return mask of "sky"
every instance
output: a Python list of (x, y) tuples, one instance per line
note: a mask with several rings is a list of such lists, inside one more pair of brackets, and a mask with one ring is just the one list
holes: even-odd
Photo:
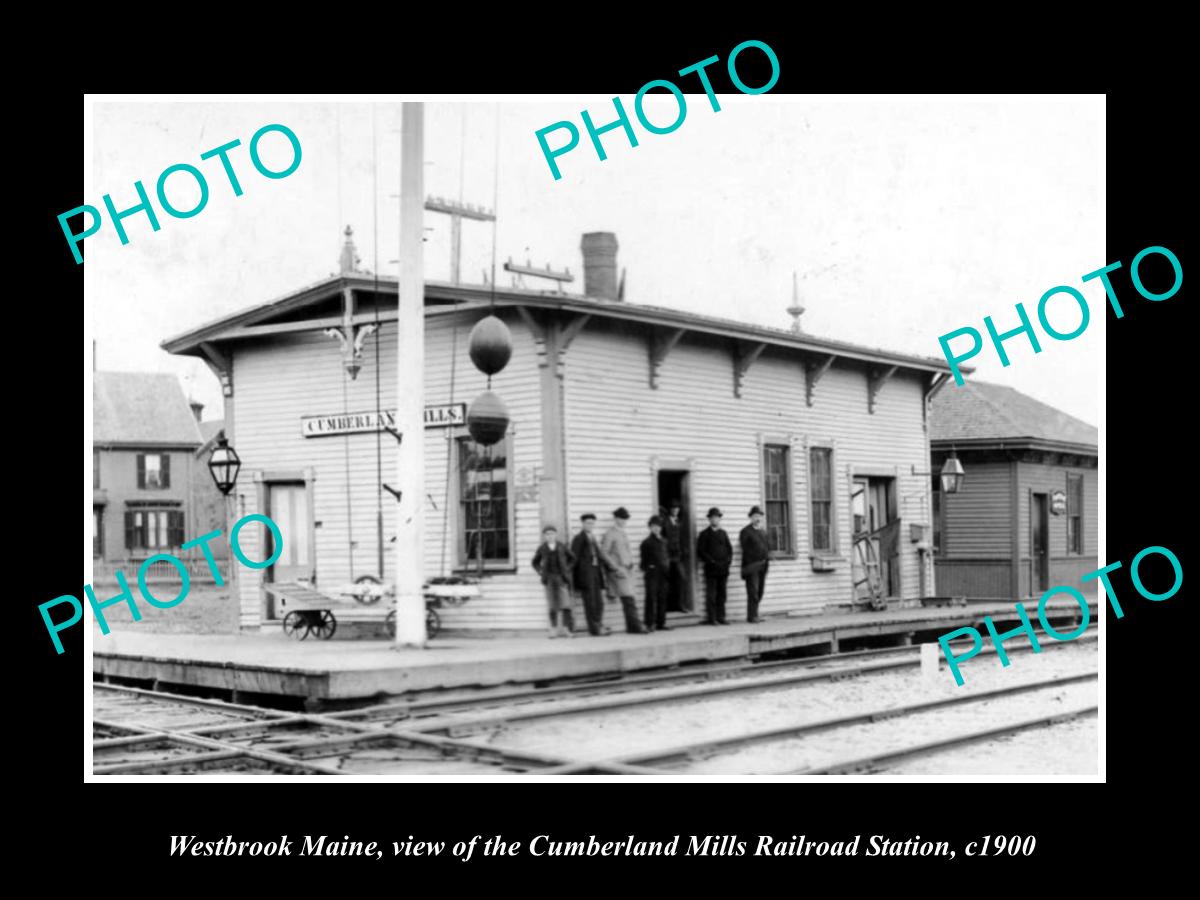
[[(688, 95), (685, 121), (672, 134), (652, 135), (633, 118), (633, 97), (622, 97), (639, 143), (633, 148), (620, 128), (601, 136), (608, 159), (598, 160), (579, 115), (587, 108), (597, 126), (616, 118), (611, 95), (425, 103), (425, 192), (496, 209), (495, 256), (574, 272), (571, 292), (582, 291), (580, 237), (587, 231), (613, 231), (619, 241), (618, 266), (626, 270), (626, 299), (786, 329), (795, 273), (807, 333), (926, 357), (940, 357), (939, 336), (992, 316), (1000, 332), (1018, 326), (1016, 302), (1035, 320), (1040, 296), (1057, 285), (1073, 286), (1088, 298), (1092, 322), (1080, 338), (1060, 343), (1039, 332), (1040, 355), (1020, 336), (1004, 343), (1012, 364), (1004, 368), (989, 345), (973, 360), (974, 378), (1008, 385), (1094, 425), (1099, 421), (1104, 360), (1105, 295), (1097, 280), (1084, 285), (1080, 277), (1104, 265), (1104, 113), (1103, 98), (846, 98), (767, 95), (721, 96), (715, 113), (704, 95)], [(82, 201), (102, 209), (106, 192), (119, 211), (138, 203), (133, 182), (141, 180), (157, 209), (162, 230), (155, 232), (141, 212), (124, 219), (130, 243), (121, 245), (110, 220), (84, 242), (87, 321), (101, 370), (175, 372), (189, 395), (206, 404), (205, 419), (221, 416), (220, 386), (201, 361), (163, 352), (159, 342), (207, 321), (291, 292), (336, 272), (345, 225), (350, 225), (364, 267), (384, 274), (397, 274), (400, 119), (399, 102), (241, 102), (136, 102), (123, 98), (92, 105), (92, 169)], [(205, 209), (185, 220), (165, 215), (153, 194), (160, 172), (179, 162), (202, 170), (211, 192)], [(247, 154), (251, 135), (272, 122), (289, 126), (302, 144), (301, 164), (286, 178), (269, 179), (256, 172)], [(493, 225), (469, 220), (463, 224), (462, 280), (480, 284), (493, 259)], [(535, 131), (567, 119), (581, 131), (580, 145), (557, 159), (563, 178), (555, 181), (535, 137)], [(449, 278), (449, 218), (426, 213), (425, 278)], [(244, 193), (235, 197), (217, 159), (201, 161), (200, 154), (235, 139), (242, 143), (229, 154)], [(273, 132), (259, 144), (265, 166), (282, 170), (292, 158), (286, 138)], [(189, 209), (200, 195), (189, 175), (175, 173), (166, 184), (174, 206)], [(1075, 305), (1059, 296), (1049, 307), (1049, 322), (1063, 333), (1080, 322)], [(648, 95), (645, 108), (649, 121), (666, 125), (679, 113), (673, 97)], [(547, 137), (553, 147), (566, 138), (561, 131)]]

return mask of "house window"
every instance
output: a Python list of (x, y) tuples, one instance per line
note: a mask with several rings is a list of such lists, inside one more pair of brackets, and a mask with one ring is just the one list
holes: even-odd
[(125, 524), (126, 544), (127, 550), (156, 550), (181, 546), (184, 539), (184, 518), (182, 510), (169, 510), (138, 509), (125, 511)]
[(812, 551), (817, 552), (834, 552), (832, 472), (832, 449), (828, 447), (812, 447), (809, 451), (809, 474), (810, 486)]
[(99, 506), (93, 506), (93, 557), (98, 558), (103, 557), (103, 507)]
[(169, 488), (170, 484), (170, 455), (165, 453), (156, 454), (137, 454), (137, 465), (138, 487), (142, 489)]
[(459, 561), (465, 567), (512, 563), (511, 538), (512, 526), (508, 468), (508, 440), (488, 448), (476, 443), (468, 437), (457, 438), (459, 485)]
[(774, 553), (791, 554), (792, 548), (789, 463), (789, 446), (780, 444), (764, 444), (763, 449), (763, 468), (766, 527), (769, 550)]
[(1083, 555), (1083, 475), (1067, 474), (1067, 547), (1070, 554)]

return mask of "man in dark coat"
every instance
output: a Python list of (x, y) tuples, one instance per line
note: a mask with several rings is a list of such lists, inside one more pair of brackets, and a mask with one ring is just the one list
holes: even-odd
[(709, 526), (700, 533), (697, 542), (697, 556), (703, 565), (705, 579), (706, 625), (727, 624), (725, 609), (727, 580), (733, 556), (733, 552), (729, 536), (721, 527), (722, 511), (714, 506), (708, 510)]
[(688, 574), (683, 564), (681, 506), (678, 500), (672, 500), (665, 509), (663, 520), (663, 535), (667, 543), (670, 562), (667, 599), (668, 608), (674, 608), (684, 612), (691, 612), (687, 579)]
[(600, 548), (599, 542), (594, 534), (596, 515), (586, 512), (581, 518), (581, 529), (572, 540), (571, 551), (575, 560), (573, 568), (573, 585), (580, 593), (588, 630), (592, 636), (608, 635), (611, 631), (603, 625), (603, 594), (606, 571), (609, 565)]
[(758, 623), (765, 621), (757, 614), (765, 587), (765, 580), (769, 563), (769, 546), (762, 508), (756, 505), (749, 512), (751, 522), (740, 531), (740, 545), (742, 557), (741, 569), (747, 590), (747, 622)]
[(532, 560), (532, 566), (539, 575), (546, 593), (550, 623), (550, 637), (569, 637), (573, 629), (573, 617), (570, 605), (570, 586), (573, 575), (574, 554), (557, 537), (557, 529), (552, 525), (547, 525), (543, 530), (543, 542), (539, 546)]
[(651, 517), (648, 523), (651, 534), (640, 544), (640, 567), (645, 575), (644, 625), (648, 631), (661, 630), (668, 630), (665, 617), (670, 561), (668, 545), (663, 533), (663, 520), (657, 515)]

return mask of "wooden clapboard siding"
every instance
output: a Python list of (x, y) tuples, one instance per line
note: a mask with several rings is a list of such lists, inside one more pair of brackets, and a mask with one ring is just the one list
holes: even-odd
[(998, 560), (990, 559), (947, 559), (940, 557), (935, 559), (936, 593), (941, 596), (966, 597), (973, 599), (1008, 599), (1016, 596), (1012, 590), (1012, 568), (1009, 559)]
[[(799, 356), (767, 349), (747, 372), (740, 398), (734, 396), (733, 362), (728, 344), (689, 334), (669, 353), (658, 374), (658, 389), (649, 388), (646, 332), (594, 322), (582, 331), (568, 350), (564, 369), (568, 515), (573, 524), (584, 511), (598, 514), (601, 532), (610, 525), (612, 509), (622, 504), (631, 511), (630, 538), (635, 547), (645, 536), (655, 494), (654, 461), (692, 459), (692, 521), (701, 525), (708, 506), (721, 506), (734, 546), (750, 505), (763, 502), (759, 437), (791, 436), (792, 476), (791, 490), (797, 558), (772, 561), (762, 611), (767, 613), (816, 608), (852, 599), (849, 491), (852, 470), (896, 476), (903, 520), (928, 523), (927, 477), (910, 473), (928, 468), (929, 450), (922, 417), (923, 387), (920, 378), (901, 371), (881, 387), (874, 415), (868, 413), (867, 375), (863, 366), (839, 360), (817, 384), (814, 407), (806, 406), (804, 370)], [(833, 572), (814, 573), (809, 556), (810, 539), (806, 441), (835, 442), (835, 520), (840, 561)], [(919, 589), (918, 556), (905, 527), (901, 542), (902, 594), (915, 597)], [(737, 576), (736, 555), (728, 605), (731, 616), (744, 616), (746, 594)]]
[(958, 493), (943, 495), (943, 520), (939, 558), (948, 559), (1011, 559), (1012, 545), (1010, 526), (1012, 518), (1011, 464), (1007, 462), (972, 462)]
[(1053, 464), (1022, 461), (1017, 464), (1017, 493), (1018, 506), (1015, 524), (1018, 534), (1020, 594), (1024, 598), (1033, 594), (1030, 506), (1032, 493), (1051, 493), (1056, 490), (1067, 491), (1067, 474), (1081, 474), (1083, 478), (1083, 554), (1067, 553), (1067, 514), (1049, 516), (1050, 587), (1064, 584), (1079, 587), (1079, 576), (1098, 568), (1098, 470), (1094, 468), (1076, 468)]
[[(310, 502), (316, 522), (314, 555), (317, 585), (341, 584), (363, 574), (377, 575), (377, 439), (374, 433), (305, 438), (301, 433), (301, 417), (376, 409), (375, 337), (368, 338), (357, 380), (345, 378), (338, 342), (318, 332), (302, 332), (233, 346), (233, 359), (237, 432), (232, 438), (244, 464), (238, 487), (238, 516), (260, 511), (255, 474), (311, 470)], [(517, 504), (515, 512), (515, 572), (487, 578), (483, 597), (441, 613), (445, 627), (532, 627), (544, 621), (542, 592), (528, 566), (539, 538), (537, 502)], [(540, 402), (536, 353), (531, 334), (513, 317), (514, 354), (508, 367), (493, 378), (493, 388), (505, 401), (512, 417), (510, 478), (520, 467), (536, 471), (541, 465)], [(481, 313), (432, 317), (426, 323), (426, 405), (469, 402), (486, 386), (486, 378), (473, 367), (467, 354), (468, 331)], [(455, 534), (446, 534), (447, 440), (465, 429), (427, 428), (425, 434), (427, 497), (425, 532), (425, 576), (441, 574), (443, 534), (447, 537), (446, 564), (449, 571), (456, 559)], [(386, 409), (396, 406), (396, 325), (388, 321), (380, 331), (380, 405)], [(243, 568), (239, 584), (243, 627), (260, 625), (263, 606), (260, 576)], [(394, 578), (395, 501), (384, 491), (384, 581)], [(395, 440), (385, 432), (382, 436), (383, 481), (396, 484)], [(350, 563), (350, 537), (355, 541), (353, 570)]]

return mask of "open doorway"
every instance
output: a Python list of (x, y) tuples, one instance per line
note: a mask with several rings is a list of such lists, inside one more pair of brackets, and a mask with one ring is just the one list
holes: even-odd
[(896, 498), (896, 479), (889, 477), (858, 477), (853, 480), (851, 495), (852, 525), (853, 538), (856, 544), (869, 544), (864, 553), (856, 553), (853, 565), (863, 571), (856, 573), (855, 583), (861, 587), (859, 600), (877, 592), (880, 597), (896, 597), (900, 594), (899, 561), (899, 545), (900, 523)]
[(1049, 589), (1049, 508), (1047, 493), (1032, 493), (1031, 498), (1031, 507), (1030, 534), (1032, 565), (1032, 588), (1031, 595), (1037, 596)]
[[(312, 549), (312, 522), (309, 494), (305, 482), (272, 481), (265, 484), (265, 512), (280, 529), (282, 541), (278, 559), (266, 570), (265, 581), (269, 583), (309, 580), (315, 576)], [(272, 620), (280, 618), (274, 593), (266, 591), (265, 619)], [(266, 530), (267, 549), (272, 556), (276, 551), (272, 532)]]
[(690, 472), (686, 470), (658, 470), (656, 505), (660, 515), (669, 516), (672, 504), (678, 504), (679, 514), (677, 521), (673, 524), (678, 530), (680, 553), (680, 564), (673, 568), (669, 584), (667, 607), (668, 613), (690, 613), (694, 612), (695, 570), (694, 553), (695, 529), (691, 516)]

